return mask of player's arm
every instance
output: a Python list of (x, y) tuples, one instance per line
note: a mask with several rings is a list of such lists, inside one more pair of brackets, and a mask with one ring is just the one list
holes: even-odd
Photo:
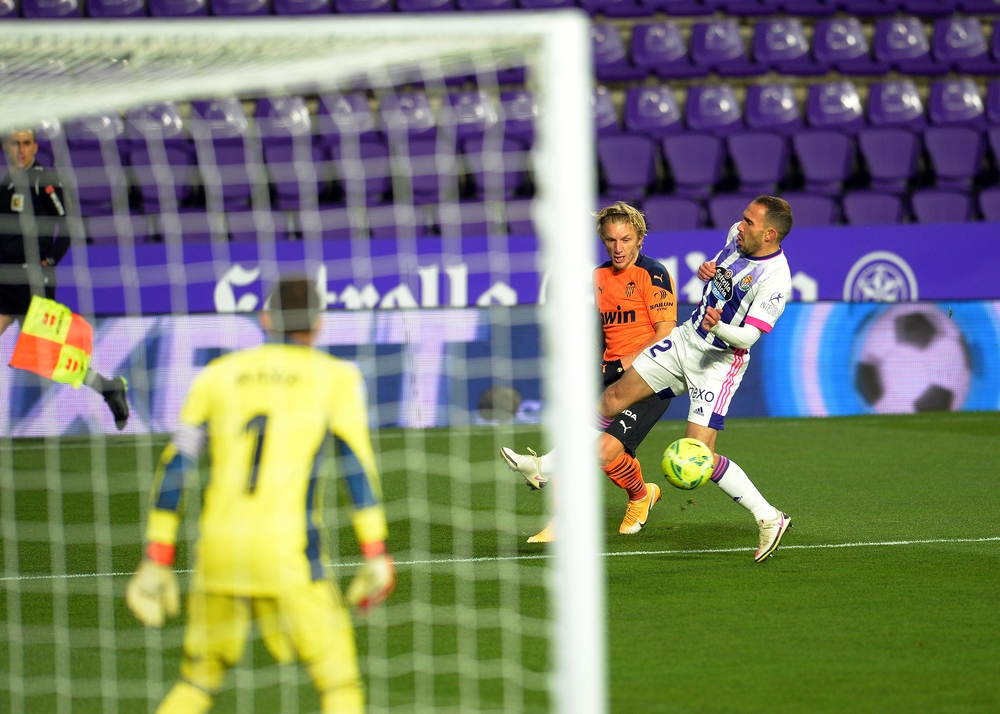
[(141, 623), (151, 627), (161, 627), (166, 617), (179, 613), (179, 591), (173, 567), (177, 532), (184, 503), (185, 484), (196, 467), (206, 438), (204, 429), (200, 426), (208, 421), (208, 396), (213, 382), (210, 368), (203, 371), (196, 379), (181, 411), (180, 426), (161, 455), (155, 475), (145, 539), (146, 543), (144, 556), (126, 589), (126, 604)]
[[(645, 342), (630, 354), (622, 359), (623, 367), (627, 369), (638, 355), (647, 348), (663, 340), (676, 326), (677, 318), (676, 290), (672, 279), (667, 271), (663, 269), (668, 284), (662, 288), (656, 287), (651, 281), (643, 289), (643, 295), (649, 320), (653, 328), (653, 335)], [(666, 292), (666, 297), (660, 298), (661, 292)]]
[(386, 549), (385, 541), (388, 535), (387, 522), (383, 505), (381, 487), (368, 428), (367, 398), (360, 372), (354, 374), (355, 385), (346, 385), (334, 398), (335, 406), (332, 425), (338, 460), (353, 507), (352, 522), (365, 561), (347, 590), (347, 601), (364, 613), (384, 601), (395, 588), (395, 571), (393, 561)]
[(204, 440), (204, 431), (198, 427), (182, 425), (162, 453), (157, 469), (151, 496), (151, 505), (145, 537), (146, 543), (144, 557), (126, 589), (126, 603), (140, 622), (149, 627), (161, 627), (166, 617), (179, 614), (179, 591), (173, 567), (178, 526), (184, 503), (185, 486), (189, 475), (196, 468)]

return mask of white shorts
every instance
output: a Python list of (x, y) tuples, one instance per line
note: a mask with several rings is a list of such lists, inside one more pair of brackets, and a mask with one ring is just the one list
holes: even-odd
[(711, 346), (698, 336), (693, 326), (687, 321), (673, 329), (665, 339), (643, 351), (633, 362), (632, 367), (657, 394), (663, 398), (678, 396), (687, 391), (690, 397), (689, 422), (718, 430), (724, 430), (724, 419), (731, 401), (741, 382), (749, 362), (749, 351)]

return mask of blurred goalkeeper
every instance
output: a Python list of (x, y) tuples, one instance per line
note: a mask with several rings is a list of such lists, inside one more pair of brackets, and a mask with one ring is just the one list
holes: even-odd
[(283, 278), (271, 294), (261, 320), (274, 339), (268, 344), (215, 359), (194, 381), (180, 415), (180, 427), (161, 457), (147, 527), (145, 556), (126, 589), (126, 604), (143, 624), (155, 628), (179, 611), (178, 585), (172, 566), (186, 476), (196, 468), (206, 437), (210, 443), (211, 463), (187, 604), (187, 618), (180, 678), (156, 711), (162, 714), (207, 712), (229, 669), (241, 659), (251, 621), (256, 621), (269, 652), (281, 663), (296, 658), (306, 666), (320, 695), (323, 713), (362, 714), (365, 705), (350, 615), (334, 582), (328, 577), (321, 545), (321, 465), (326, 444), (332, 442), (354, 506), (353, 523), (365, 561), (347, 591), (347, 601), (363, 613), (385, 600), (395, 586), (395, 567), (385, 548), (387, 526), (369, 431), (365, 388), (358, 368), (312, 348), (319, 317), (319, 300), (313, 285), (304, 278)]

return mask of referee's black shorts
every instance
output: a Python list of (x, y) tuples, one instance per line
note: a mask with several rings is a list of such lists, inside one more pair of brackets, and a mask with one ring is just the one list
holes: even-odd
[[(671, 402), (670, 398), (661, 398), (655, 394), (624, 410), (615, 416), (610, 425), (603, 431), (622, 443), (627, 453), (634, 457), (637, 449), (653, 427), (667, 410)], [(602, 363), (604, 389), (619, 380), (624, 372), (619, 361), (609, 363)]]

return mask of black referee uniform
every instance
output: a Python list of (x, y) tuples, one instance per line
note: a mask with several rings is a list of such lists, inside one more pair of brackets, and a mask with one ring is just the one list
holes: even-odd
[(65, 255), (70, 245), (63, 189), (56, 173), (34, 162), (22, 171), (12, 171), (5, 176), (0, 184), (0, 314), (19, 318), (26, 314), (33, 294), (54, 299), (55, 289), (55, 266)]

